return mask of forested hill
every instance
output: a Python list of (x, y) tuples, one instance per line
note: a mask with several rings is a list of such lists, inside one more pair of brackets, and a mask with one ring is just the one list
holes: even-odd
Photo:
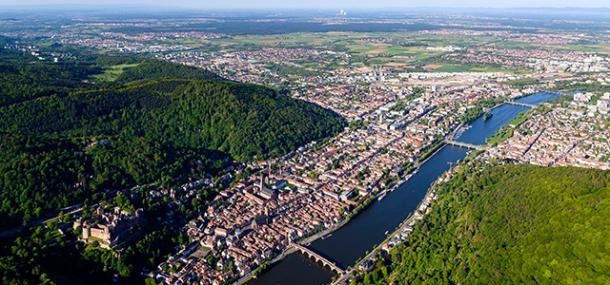
[(316, 105), (281, 95), (275, 90), (259, 86), (226, 81), (209, 71), (160, 61), (128, 58), (91, 58), (81, 63), (73, 60), (58, 64), (47, 61), (42, 62), (18, 52), (5, 50), (0, 52), (1, 61), (0, 80), (0, 228), (14, 225), (37, 218), (46, 212), (87, 200), (94, 201), (101, 191), (154, 182), (165, 184), (177, 183), (189, 177), (195, 178), (222, 168), (232, 159), (243, 161), (281, 155), (311, 141), (327, 137), (342, 129), (344, 122), (339, 116)]
[(53, 94), (66, 94), (70, 90), (83, 85), (83, 80), (87, 79), (94, 74), (102, 72), (102, 68), (90, 62), (69, 60), (54, 64), (39, 61), (36, 56), (4, 47), (9, 42), (4, 38), (0, 37), (0, 106), (4, 106), (12, 103), (24, 101)]
[(111, 142), (113, 136), (125, 134), (141, 137), (178, 147), (216, 149), (226, 152), (239, 160), (248, 160), (254, 157), (263, 158), (280, 155), (308, 142), (328, 136), (341, 129), (343, 120), (334, 114), (315, 105), (279, 94), (274, 90), (260, 86), (223, 81), (211, 81), (168, 79), (155, 79), (129, 84), (125, 86), (75, 92), (66, 96), (53, 95), (0, 108), (0, 131), (14, 134), (33, 135), (51, 134), (66, 137), (82, 136), (104, 138)]
[[(68, 94), (76, 88), (91, 88), (94, 84), (116, 85), (138, 80), (146, 80), (164, 78), (171, 78), (209, 80), (222, 80), (222, 78), (214, 73), (203, 69), (187, 66), (168, 63), (156, 60), (125, 57), (97, 57), (82, 51), (75, 50), (77, 58), (59, 58), (58, 63), (53, 63), (50, 55), (41, 56), (46, 60), (40, 61), (37, 56), (5, 47), (10, 41), (0, 36), (0, 106), (29, 100), (54, 94), (63, 95)], [(112, 82), (105, 82), (99, 78), (108, 79)], [(62, 54), (60, 49), (55, 54)]]
[(361, 280), (364, 284), (610, 284), (610, 245), (608, 237), (610, 233), (610, 171), (575, 168), (549, 168), (527, 165), (505, 165), (485, 168), (481, 171), (469, 170), (458, 175), (439, 189), (437, 202), (433, 203), (433, 211), (417, 226), (404, 244), (393, 249), (385, 264), (377, 264), (374, 270)]
[[(173, 78), (186, 79), (209, 80), (222, 80), (222, 78), (214, 73), (211, 72), (204, 69), (188, 66), (161, 62), (154, 60), (148, 60), (144, 61), (137, 61), (133, 63), (138, 68), (128, 68), (118, 77), (117, 82), (124, 83), (137, 80), (144, 80), (156, 78)], [(98, 60), (99, 64), (102, 60)]]

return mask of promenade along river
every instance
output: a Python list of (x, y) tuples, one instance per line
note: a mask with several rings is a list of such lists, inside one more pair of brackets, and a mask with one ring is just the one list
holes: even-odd
[[(325, 239), (320, 239), (312, 243), (309, 247), (345, 268), (353, 264), (369, 250), (384, 240), (386, 231), (391, 231), (414, 211), (425, 195), (430, 185), (443, 173), (449, 169), (452, 165), (466, 157), (468, 150), (461, 148), (446, 145), (419, 168), (418, 172), (396, 190), (388, 193), (384, 199), (376, 201), (347, 224)], [(322, 284), (329, 283), (334, 273), (299, 254), (295, 253), (290, 255), (275, 265), (268, 272), (248, 284), (263, 285), (290, 284)], [(527, 107), (504, 104), (492, 110), (493, 116), (486, 121), (481, 117), (472, 122), (469, 128), (460, 135), (456, 140), (473, 144), (484, 144), (486, 139), (492, 135), (509, 122), (520, 113), (527, 110)], [(514, 101), (535, 105), (555, 98), (559, 95), (544, 92), (540, 92)]]

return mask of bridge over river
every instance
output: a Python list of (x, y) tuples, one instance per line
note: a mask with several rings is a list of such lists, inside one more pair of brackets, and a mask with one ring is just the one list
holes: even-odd
[(508, 104), (530, 108), (533, 108), (537, 106), (534, 105), (525, 103), (514, 101), (507, 101), (509, 102), (505, 102)]
[(484, 148), (484, 146), (467, 143), (453, 140), (446, 139), (445, 142), (446, 144), (455, 146), (469, 149), (474, 150), (483, 150)]
[(339, 276), (343, 276), (345, 274), (345, 270), (341, 268), (334, 262), (325, 257), (324, 257), (310, 249), (302, 245), (295, 243), (294, 243), (289, 246), (291, 247), (303, 254), (309, 258), (324, 265), (325, 266), (329, 267), (332, 271), (336, 272)]
[[(294, 259), (287, 258), (254, 281), (250, 285), (263, 285), (286, 284), (305, 285), (312, 284), (311, 280), (325, 280), (317, 283), (348, 284), (354, 272), (359, 270), (356, 262), (362, 258), (370, 260), (371, 250), (388, 238), (387, 233), (394, 230), (417, 209), (432, 184), (457, 162), (462, 160), (468, 155), (466, 149), (483, 149), (486, 140), (527, 108), (556, 98), (560, 95), (543, 92), (517, 99), (518, 102), (507, 102), (490, 111), (494, 115), (486, 120), (481, 117), (470, 123), (468, 129), (462, 128), (446, 137), (447, 147), (442, 147), (425, 162), (419, 166), (418, 171), (414, 174), (395, 191), (388, 193), (384, 199), (375, 201), (358, 215), (324, 239), (317, 239), (306, 247), (301, 244), (292, 245), (292, 250), (303, 253), (293, 255)], [(314, 260), (335, 272), (340, 272), (333, 283), (331, 273), (316, 266), (311, 266)]]

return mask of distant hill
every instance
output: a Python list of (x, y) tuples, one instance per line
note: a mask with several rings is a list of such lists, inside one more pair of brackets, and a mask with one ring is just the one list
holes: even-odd
[(4, 106), (10, 104), (24, 101), (53, 94), (65, 94), (71, 89), (83, 86), (83, 81), (92, 75), (103, 71), (100, 67), (85, 61), (62, 61), (53, 65), (48, 58), (46, 62), (38, 60), (36, 56), (11, 49), (4, 48), (7, 40), (0, 36), (0, 106)]
[[(154, 182), (171, 183), (222, 169), (231, 159), (245, 161), (282, 155), (309, 142), (327, 137), (342, 129), (345, 123), (341, 117), (316, 105), (282, 95), (272, 89), (250, 84), (243, 84), (224, 80), (215, 74), (201, 69), (151, 60), (106, 58), (81, 64), (57, 64), (14, 60), (1, 63), (16, 68), (3, 70), (4, 80), (0, 97), (6, 99), (0, 111), (0, 227), (15, 224), (38, 217), (48, 210), (53, 210), (96, 197), (101, 190)], [(115, 64), (126, 67), (108, 77), (109, 81), (94, 83), (88, 80)], [(28, 84), (11, 84), (11, 78), (25, 79), (47, 93), (28, 95)], [(66, 85), (62, 79), (54, 86), (53, 74), (61, 74), (65, 71)], [(68, 66), (86, 66), (85, 71), (73, 71)], [(19, 57), (14, 52), (11, 57)]]
[(137, 61), (137, 68), (129, 68), (124, 71), (117, 81), (124, 83), (137, 80), (168, 78), (207, 80), (221, 80), (222, 78), (216, 74), (207, 70), (189, 66), (174, 64), (153, 60)]
[(128, 132), (137, 136), (181, 147), (217, 149), (226, 152), (239, 160), (249, 160), (255, 156), (262, 158), (283, 154), (310, 141), (328, 136), (342, 127), (342, 118), (315, 105), (279, 94), (274, 90), (259, 86), (225, 81), (210, 81), (171, 79), (155, 79), (114, 87), (76, 92), (65, 96), (49, 96), (0, 108), (0, 130), (8, 133), (33, 135), (52, 134), (63, 136), (114, 136)]
[(577, 284), (610, 284), (610, 248), (608, 240), (610, 233), (610, 171), (606, 171), (578, 168), (550, 168), (527, 165), (505, 165), (485, 168), (480, 173), (470, 170), (457, 176), (438, 190), (439, 200), (433, 204), (433, 210), (415, 230), (405, 243), (392, 250), (386, 264), (377, 264), (375, 269), (360, 281), (365, 284)]

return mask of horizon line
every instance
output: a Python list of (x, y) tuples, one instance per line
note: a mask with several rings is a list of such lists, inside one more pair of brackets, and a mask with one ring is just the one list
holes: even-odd
[(206, 7), (198, 5), (180, 5), (166, 4), (144, 5), (135, 3), (133, 4), (94, 4), (88, 3), (70, 4), (66, 3), (62, 4), (4, 4), (0, 3), (0, 7), (7, 8), (29, 8), (40, 9), (47, 8), (51, 9), (74, 8), (115, 8), (119, 7), (140, 9), (144, 10), (149, 9), (166, 9), (170, 8), (177, 9), (196, 9), (202, 11), (228, 11), (251, 10), (261, 11), (296, 10), (332, 10), (339, 9), (362, 10), (416, 9), (474, 9), (497, 10), (517, 10), (540, 9), (553, 9), (557, 10), (578, 9), (590, 10), (599, 9), (610, 9), (610, 6), (576, 6), (572, 5), (560, 6), (510, 6), (504, 7), (482, 6), (475, 5), (471, 6), (446, 6), (442, 5), (438, 6), (415, 5), (411, 6), (407, 5), (379, 7), (371, 6), (363, 6), (349, 7), (349, 5), (337, 6), (322, 6), (318, 7), (308, 6), (300, 6), (290, 7), (286, 6), (272, 7), (249, 6), (245, 5), (242, 7)]

